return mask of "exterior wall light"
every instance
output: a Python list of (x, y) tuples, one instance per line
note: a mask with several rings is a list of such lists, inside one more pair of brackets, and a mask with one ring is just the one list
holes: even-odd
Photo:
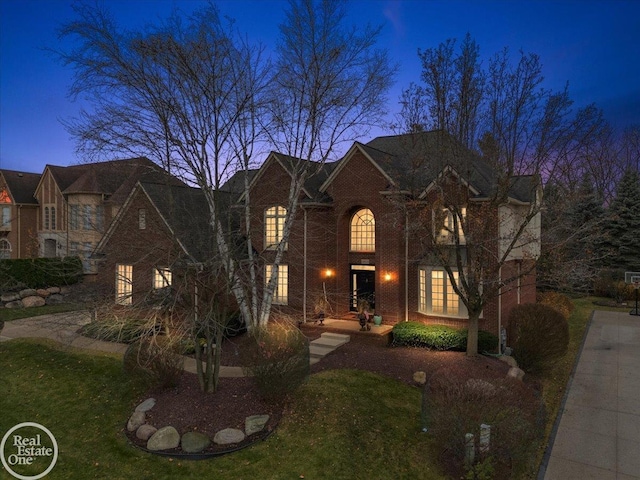
[(326, 278), (330, 278), (334, 276), (334, 272), (332, 269), (328, 268), (324, 270), (324, 277)]
[(384, 280), (388, 282), (392, 280), (392, 274), (390, 272), (386, 272), (384, 275)]

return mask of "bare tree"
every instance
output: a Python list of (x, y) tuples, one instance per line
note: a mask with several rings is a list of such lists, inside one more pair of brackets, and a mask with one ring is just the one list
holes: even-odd
[[(79, 7), (79, 19), (62, 28), (62, 35), (74, 37), (79, 43), (78, 49), (61, 54), (63, 59), (77, 70), (71, 94), (90, 96), (94, 110), (67, 124), (82, 150), (94, 154), (126, 151), (148, 156), (202, 189), (207, 201), (216, 254), (221, 262), (230, 288), (250, 329), (268, 323), (278, 270), (305, 179), (334, 152), (340, 142), (347, 141), (381, 118), (384, 94), (394, 74), (384, 53), (372, 50), (380, 30), (367, 28), (363, 32), (345, 27), (344, 10), (341, 1), (291, 1), (279, 44), (277, 68), (272, 72), (259, 47), (252, 46), (221, 19), (218, 10), (211, 4), (184, 22), (177, 13), (160, 26), (141, 33), (121, 32), (103, 9)], [(291, 181), (285, 226), (267, 288), (259, 288), (260, 260), (253, 249), (249, 230), (251, 214), (249, 169), (255, 166), (254, 147), (263, 138), (291, 158)], [(228, 232), (223, 224), (229, 206), (220, 200), (220, 186), (237, 171), (244, 171), (244, 234), (247, 241), (241, 254), (237, 248), (237, 232)]]
[[(429, 178), (433, 178), (429, 191), (410, 195), (415, 200), (408, 202), (410, 230), (421, 231), (430, 260), (444, 269), (452, 287), (466, 308), (469, 320), (467, 355), (477, 355), (479, 318), (488, 303), (532, 273), (540, 253), (540, 218), (543, 207), (542, 196), (542, 176), (554, 171), (571, 148), (578, 148), (592, 126), (593, 115), (573, 112), (567, 90), (555, 93), (542, 88), (542, 66), (537, 55), (521, 53), (514, 62), (506, 49), (492, 57), (486, 70), (479, 68), (477, 45), (467, 37), (457, 55), (452, 39), (422, 54), (426, 100), (434, 125), (447, 131), (433, 158), (425, 157), (415, 164), (419, 170), (430, 170)], [(482, 158), (468, 148), (476, 146), (482, 150)]]

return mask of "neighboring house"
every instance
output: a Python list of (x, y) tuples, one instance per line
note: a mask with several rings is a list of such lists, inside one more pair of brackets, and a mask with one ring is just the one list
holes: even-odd
[[(207, 268), (212, 254), (213, 246), (206, 201), (200, 189), (184, 186), (138, 182), (130, 192), (122, 207), (97, 247), (94, 255), (99, 263), (97, 281), (109, 295), (113, 295), (115, 303), (123, 305), (139, 304), (150, 298), (156, 299), (158, 291), (170, 287), (175, 291), (189, 295), (193, 292), (192, 285), (185, 283), (189, 272), (201, 272)], [(227, 194), (221, 193), (227, 203), (231, 197)]]
[[(272, 308), (310, 320), (326, 298), (330, 306), (326, 314), (353, 319), (360, 300), (366, 299), (387, 324), (416, 319), (465, 327), (467, 317), (464, 306), (452, 289), (444, 269), (435, 261), (426, 238), (412, 230), (407, 205), (410, 201), (437, 210), (438, 178), (449, 177), (469, 191), (469, 215), (496, 190), (496, 174), (479, 156), (455, 144), (456, 152), (452, 154), (452, 138), (442, 132), (427, 132), (419, 134), (379, 137), (366, 144), (356, 142), (340, 161), (323, 165), (272, 152), (258, 170), (249, 172), (251, 211), (250, 230), (252, 245), (263, 263), (263, 276), (267, 279), (272, 271), (276, 245), (282, 237), (292, 169), (306, 162), (310, 172), (301, 193), (299, 210), (294, 220), (279, 273)], [(152, 291), (177, 281), (176, 273), (187, 265), (204, 265), (210, 254), (208, 208), (199, 190), (140, 182), (132, 191), (95, 252), (102, 257), (98, 278), (113, 292), (116, 303), (129, 304), (143, 299)], [(486, 306), (479, 327), (497, 334), (512, 307), (518, 303), (535, 302), (535, 271), (528, 268), (539, 254), (540, 224), (537, 216), (526, 229), (527, 241), (515, 247), (501, 271), (503, 280), (527, 269), (527, 275), (503, 288), (500, 296)], [(482, 222), (495, 226), (495, 237), (487, 248), (498, 254), (503, 252), (515, 222), (530, 203), (540, 201), (532, 177), (514, 177), (509, 180), (511, 187), (503, 205), (483, 215)], [(227, 202), (232, 195), (237, 206), (243, 202), (244, 174), (238, 173), (219, 192)], [(449, 238), (443, 234), (438, 241), (449, 242)]]
[(34, 196), (35, 189), (41, 178), (40, 174), (29, 173), (10, 170), (0, 169), (0, 259), (30, 258), (38, 256), (38, 203)]
[(65, 167), (50, 165), (46, 166), (34, 194), (39, 205), (38, 220), (38, 240), (40, 248), (39, 255), (44, 257), (79, 256), (83, 261), (84, 273), (96, 273), (95, 264), (88, 259), (102, 237), (108, 225), (116, 215), (137, 181), (141, 180), (163, 182), (170, 185), (184, 185), (181, 181), (166, 172), (146, 158), (128, 159), (84, 164)]

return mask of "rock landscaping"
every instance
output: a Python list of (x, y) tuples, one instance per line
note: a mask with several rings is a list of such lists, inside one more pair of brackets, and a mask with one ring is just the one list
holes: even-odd
[(17, 292), (7, 293), (0, 294), (0, 308), (27, 308), (38, 307), (46, 305), (57, 305), (65, 302), (65, 296), (68, 291), (67, 287), (52, 287), (45, 289), (24, 289)]
[(196, 375), (185, 373), (177, 388), (150, 393), (154, 396), (141, 399), (140, 403), (135, 407), (127, 421), (126, 434), (132, 444), (149, 452), (166, 456), (201, 459), (236, 451), (266, 438), (275, 428), (282, 414), (282, 405), (266, 404), (253, 394), (251, 380), (246, 378), (221, 378), (219, 386), (219, 393), (207, 394), (199, 392)]

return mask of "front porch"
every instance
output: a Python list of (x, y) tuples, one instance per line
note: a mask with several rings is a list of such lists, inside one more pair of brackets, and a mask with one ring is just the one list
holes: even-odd
[(366, 335), (384, 336), (390, 334), (393, 327), (390, 325), (383, 324), (378, 326), (372, 323), (366, 324), (371, 328), (367, 330), (361, 330), (361, 325), (357, 319), (348, 319), (332, 317), (328, 317), (323, 320), (323, 325), (321, 325), (319, 320), (315, 320), (309, 321), (304, 325), (308, 327), (314, 327), (331, 332), (332, 331), (340, 333), (354, 333)]

